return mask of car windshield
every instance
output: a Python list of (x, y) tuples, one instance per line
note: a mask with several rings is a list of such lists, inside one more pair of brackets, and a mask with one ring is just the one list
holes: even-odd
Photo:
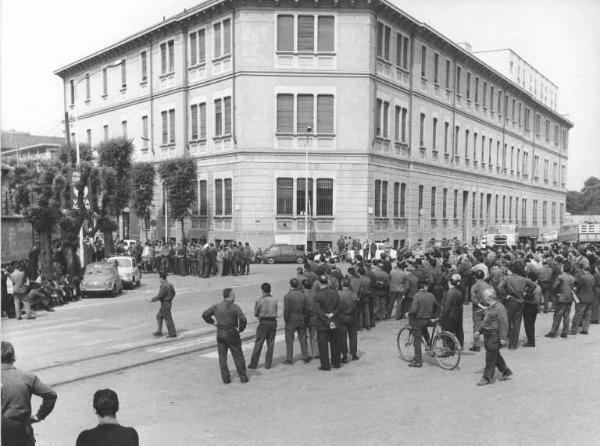
[(110, 274), (112, 270), (112, 266), (108, 265), (88, 265), (86, 269), (86, 275), (99, 274)]
[(132, 266), (131, 261), (131, 259), (121, 259), (111, 258), (113, 259), (108, 259), (108, 262), (112, 262), (114, 263), (116, 261), (119, 267), (130, 267)]

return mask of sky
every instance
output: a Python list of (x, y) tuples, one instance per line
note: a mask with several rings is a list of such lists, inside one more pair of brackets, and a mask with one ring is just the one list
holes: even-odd
[[(417, 20), (427, 23), (455, 42), (469, 42), (473, 51), (510, 48), (559, 86), (558, 111), (575, 124), (569, 135), (568, 189), (580, 190), (586, 178), (600, 175), (600, 146), (597, 132), (600, 113), (600, 27), (597, 23), (600, 13), (600, 0), (390, 0)], [(63, 136), (62, 118), (64, 114), (62, 81), (52, 73), (63, 66), (139, 31), (198, 3), (193, 0), (95, 0), (0, 0), (0, 127), (5, 131), (10, 129), (51, 136)]]

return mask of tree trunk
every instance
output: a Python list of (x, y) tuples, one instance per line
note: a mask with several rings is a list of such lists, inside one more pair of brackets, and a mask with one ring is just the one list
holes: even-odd
[(39, 266), (41, 270), (43, 275), (47, 275), (52, 272), (52, 262), (51, 235), (51, 231), (36, 231), (38, 232), (40, 247), (39, 262)]
[(75, 248), (72, 246), (65, 246), (64, 249), (67, 266), (67, 273), (73, 276), (79, 275), (79, 266), (80, 262), (75, 252)]
[(107, 258), (111, 256), (114, 251), (113, 240), (113, 234), (112, 229), (107, 231), (103, 231), (104, 240), (104, 244), (105, 258)]

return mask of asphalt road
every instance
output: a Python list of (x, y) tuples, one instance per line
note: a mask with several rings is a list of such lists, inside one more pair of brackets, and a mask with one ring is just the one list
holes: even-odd
[[(40, 312), (37, 321), (2, 320), (2, 337), (16, 344), (17, 367), (35, 371), (43, 381), (54, 385), (59, 395), (57, 407), (47, 420), (35, 426), (39, 445), (73, 445), (78, 432), (96, 424), (91, 402), (95, 390), (106, 387), (116, 390), (121, 401), (120, 422), (137, 428), (142, 445), (225, 445), (242, 442), (250, 445), (343, 444), (372, 445), (388, 444), (447, 445), (600, 445), (598, 369), (600, 328), (594, 325), (589, 336), (549, 339), (542, 337), (550, 324), (550, 315), (539, 315), (537, 349), (502, 350), (507, 362), (515, 374), (514, 379), (484, 387), (475, 386), (481, 375), (485, 353), (463, 352), (459, 370), (443, 371), (429, 359), (422, 369), (410, 369), (398, 356), (394, 339), (402, 323), (393, 321), (380, 323), (374, 330), (359, 333), (359, 360), (331, 372), (320, 372), (316, 361), (303, 365), (296, 342), (297, 360), (293, 366), (283, 365), (285, 350), (282, 333), (278, 334), (273, 369), (249, 371), (250, 383), (241, 385), (229, 359), (234, 382), (228, 386), (221, 384), (214, 342), (214, 328), (201, 320), (202, 310), (221, 299), (221, 289), (230, 286), (236, 289), (237, 301), (252, 322), (254, 300), (260, 295), (260, 283), (269, 281), (281, 303), (289, 278), (295, 274), (295, 265), (255, 265), (250, 276), (204, 279), (172, 276), (177, 292), (173, 312), (179, 335), (177, 339), (154, 339), (156, 304), (147, 303), (159, 288), (156, 276), (143, 277), (143, 286), (113, 299), (94, 298), (66, 305), (53, 313)], [(465, 311), (466, 340), (470, 335), (470, 312)], [(243, 344), (247, 362), (252, 348), (252, 339)], [(242, 334), (251, 339), (255, 329), (255, 323)], [(40, 401), (34, 397), (34, 408)]]

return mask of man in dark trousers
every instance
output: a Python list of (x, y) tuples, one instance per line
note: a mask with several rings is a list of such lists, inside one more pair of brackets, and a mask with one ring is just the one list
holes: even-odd
[(484, 290), (483, 298), (488, 307), (485, 314), (480, 331), (484, 334), (484, 344), (486, 351), (486, 358), (484, 374), (482, 378), (477, 384), (479, 386), (490, 385), (493, 381), (496, 367), (502, 373), (500, 380), (505, 380), (513, 375), (512, 371), (508, 368), (500, 352), (500, 347), (506, 345), (508, 340), (508, 319), (506, 310), (502, 304), (498, 300), (495, 290), (492, 288)]
[(340, 347), (342, 355), (342, 362), (347, 362), (348, 350), (353, 360), (358, 360), (357, 351), (357, 293), (350, 288), (351, 281), (349, 277), (342, 278), (342, 290), (340, 293), (340, 313), (339, 317), (341, 334), (341, 343)]
[(413, 361), (409, 362), (408, 367), (422, 367), (422, 336), (427, 342), (429, 339), (429, 334), (426, 328), (431, 325), (431, 319), (435, 317), (437, 313), (437, 302), (433, 294), (427, 291), (428, 285), (427, 279), (420, 278), (418, 284), (419, 291), (415, 294), (410, 311), (408, 312), (409, 322), (413, 329), (414, 342), (413, 343), (415, 356)]
[[(318, 280), (320, 288), (316, 293), (314, 310), (315, 310), (317, 321), (317, 334), (320, 359), (320, 365), (319, 370), (326, 371), (331, 370), (331, 367), (340, 368), (340, 352), (338, 323), (337, 318), (340, 312), (338, 292), (328, 287), (327, 276), (321, 275)], [(330, 349), (331, 351), (331, 366), (330, 365)]]
[(173, 286), (167, 279), (167, 272), (162, 270), (159, 274), (160, 280), (160, 284), (159, 293), (149, 301), (152, 302), (160, 301), (161, 306), (156, 316), (158, 330), (152, 334), (156, 337), (162, 336), (163, 319), (166, 324), (168, 332), (167, 338), (175, 338), (177, 335), (175, 325), (171, 313), (172, 301), (176, 294)]
[(588, 334), (591, 317), (591, 312), (595, 297), (595, 289), (596, 285), (594, 276), (590, 272), (590, 267), (588, 262), (580, 264), (581, 271), (575, 275), (575, 284), (576, 294), (579, 301), (575, 305), (575, 314), (572, 320), (571, 330), (568, 334)]
[(293, 347), (295, 335), (297, 331), (303, 361), (306, 363), (310, 362), (308, 355), (306, 326), (308, 321), (308, 314), (305, 297), (303, 290), (299, 288), (299, 282), (297, 278), (290, 279), (290, 290), (284, 297), (284, 313), (285, 331), (286, 357), (285, 364), (293, 365)]
[(265, 282), (261, 285), (262, 295), (255, 303), (255, 317), (260, 320), (256, 332), (255, 344), (250, 363), (248, 364), (248, 368), (255, 369), (257, 368), (264, 342), (267, 341), (267, 350), (265, 360), (265, 368), (268, 369), (271, 367), (272, 363), (277, 325), (277, 319), (278, 304), (277, 299), (271, 296), (271, 285)]
[(235, 297), (234, 291), (230, 288), (223, 289), (223, 301), (210, 307), (204, 312), (202, 316), (205, 321), (210, 324), (216, 324), (217, 330), (217, 341), (219, 362), (222, 380), (226, 384), (231, 383), (230, 373), (227, 364), (227, 353), (230, 349), (241, 383), (247, 383), (246, 366), (241, 344), (240, 333), (245, 330), (247, 323), (247, 319), (240, 307), (234, 303)]
[[(6, 446), (34, 446), (35, 440), (32, 424), (42, 421), (52, 412), (58, 395), (52, 388), (40, 381), (36, 375), (14, 368), (15, 356), (14, 348), (10, 342), (1, 341), (1, 405), (2, 409), (1, 422), (1, 445)], [(32, 416), (31, 405), (31, 398), (32, 394), (39, 396), (44, 400), (36, 414)]]
[(459, 274), (455, 273), (450, 278), (446, 295), (443, 300), (440, 316), (441, 327), (444, 331), (448, 331), (454, 334), (460, 343), (461, 349), (464, 345), (463, 316), (463, 295), (460, 282), (461, 278)]

